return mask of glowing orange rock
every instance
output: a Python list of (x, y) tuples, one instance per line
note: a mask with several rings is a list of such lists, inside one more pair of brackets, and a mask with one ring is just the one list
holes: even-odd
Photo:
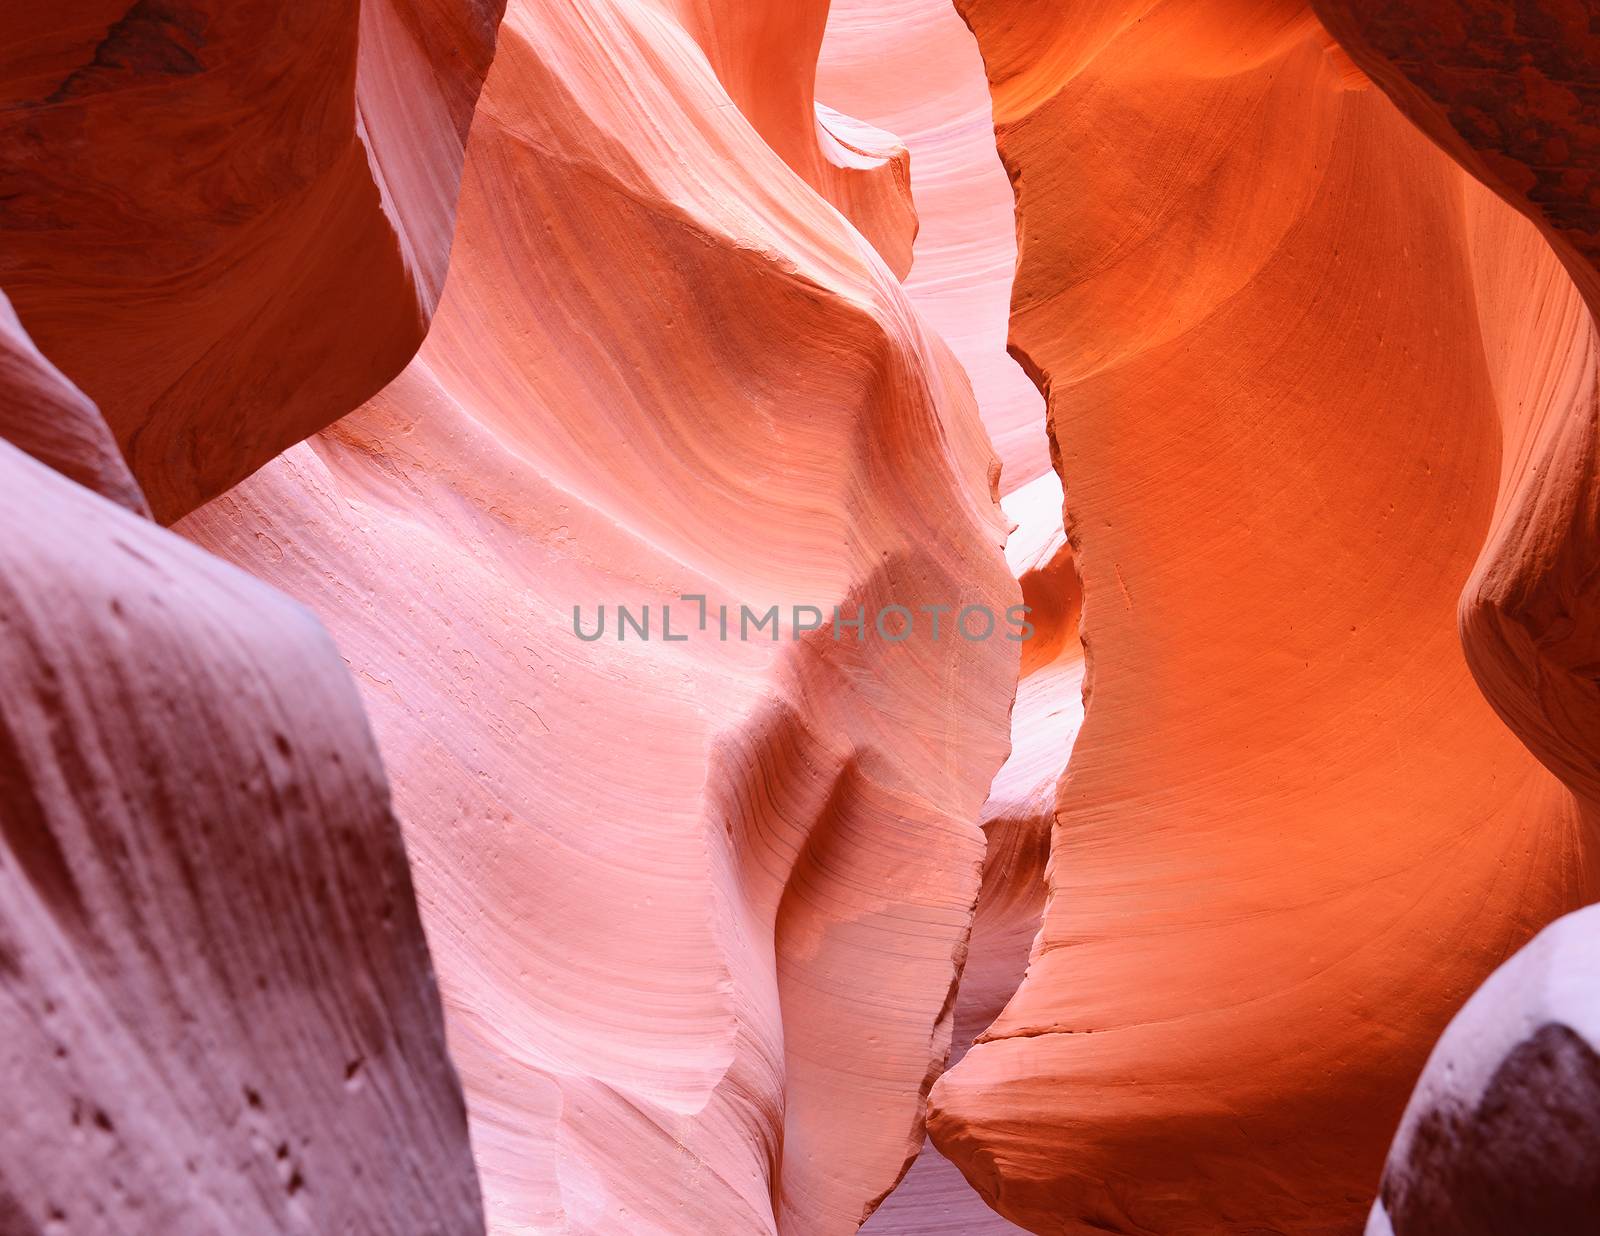
[(1046, 389), (1084, 601), (1090, 703), (1060, 796), (1043, 929), (1018, 996), (933, 1094), (932, 1137), (1001, 1213), (1039, 1233), (1273, 1228), (1310, 1236), (1359, 1225), (1406, 1092), (1438, 1030), (1488, 971), (1546, 921), (1596, 895), (1593, 824), (1571, 792), (1517, 742), (1478, 692), (1456, 633), (1456, 606), (1495, 525), (1518, 379), (1540, 372), (1526, 360), (1504, 365), (1478, 341), (1503, 328), (1474, 210), (1521, 225), (1409, 124), (1298, 4), (1109, 4), (1088, 9), (1008, 0), (962, 0), (991, 77), (1000, 147), (1017, 187), (1022, 250), (1011, 333)]
[[(981, 606), (997, 611), (1017, 602), (990, 480), (995, 468), (960, 367), (911, 309), (887, 260), (910, 245), (908, 230), (882, 255), (768, 144), (784, 124), (815, 123), (804, 96), (757, 131), (717, 74), (745, 55), (771, 75), (790, 70), (739, 34), (718, 42), (672, 9), (617, 0), (526, 0), (509, 11), (472, 135), (449, 283), (427, 343), (404, 375), (365, 407), (184, 521), (184, 532), (304, 599), (328, 621), (363, 686), (393, 776), (466, 1085), (491, 1226), (593, 1233), (852, 1233), (921, 1145), (926, 1091), (950, 1047), (952, 989), (978, 888), (983, 842), (974, 821), (1003, 754), (1018, 644), (956, 638), (952, 610), (937, 642), (924, 615), (907, 642), (824, 630), (790, 639), (792, 607)], [(601, 607), (652, 608), (651, 639), (580, 641)], [(793, 5), (713, 5), (711, 28), (726, 33), (762, 7), (782, 27)], [(783, 610), (783, 638), (737, 633), (740, 606)], [(710, 626), (702, 629), (683, 593), (706, 595)], [(735, 637), (718, 637), (721, 606), (733, 610)], [(670, 604), (677, 637), (666, 642), (659, 615)]]
[(1600, 816), (1600, 577), (1592, 568), (1600, 533), (1600, 421), (1596, 411), (1592, 315), (1600, 310), (1600, 88), (1591, 71), (1600, 43), (1582, 6), (1546, 1), (1513, 5), (1494, 0), (1468, 6), (1454, 0), (1402, 6), (1363, 0), (1317, 0), (1317, 10), (1342, 43), (1415, 123), (1482, 182), (1526, 216), (1565, 269), (1574, 290), (1538, 239), (1499, 210), (1479, 204), (1474, 213), (1474, 258), (1486, 354), (1495, 380), (1505, 448), (1494, 525), (1462, 603), (1463, 640), (1472, 669), (1489, 700), (1535, 754)]
[(315, 4), (88, 0), (73, 5), (14, 5), (0, 40), (0, 281), (39, 348), (100, 406), (160, 519), (170, 520), (231, 485), (286, 447), (358, 405), (398, 372), (420, 344), (445, 273), (464, 140), (504, 0), (325, 0)]

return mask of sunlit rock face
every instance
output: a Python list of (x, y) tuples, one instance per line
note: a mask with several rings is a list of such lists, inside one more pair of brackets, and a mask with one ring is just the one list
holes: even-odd
[[(995, 466), (960, 365), (909, 304), (895, 274), (912, 244), (902, 170), (893, 158), (852, 170), (864, 196), (838, 193), (831, 133), (862, 131), (795, 90), (788, 108), (746, 116), (736, 83), (799, 72), (765, 38), (795, 7), (530, 0), (510, 6), (471, 140), (449, 282), (427, 343), (404, 375), (364, 408), (184, 521), (183, 532), (305, 601), (327, 621), (362, 686), (392, 776), (468, 1096), (491, 1228), (601, 1234), (852, 1233), (919, 1150), (927, 1089), (943, 1063), (984, 851), (979, 811), (1004, 754), (1020, 646), (1005, 639), (931, 638), (926, 616), (905, 642), (826, 629), (793, 639), (792, 607), (983, 606), (1001, 613), (1021, 598), (1001, 551), (1007, 525), (992, 490)], [(721, 606), (784, 609), (781, 636), (719, 637)], [(652, 607), (652, 639), (617, 639), (616, 606)], [(602, 604), (610, 624), (600, 642), (576, 637), (574, 609), (589, 634)], [(903, 230), (886, 238), (882, 205), (897, 191)], [(684, 593), (708, 597), (703, 630)]]
[(1344, 1234), (1360, 1226), (1405, 1097), (1435, 1037), (1483, 977), (1545, 922), (1595, 896), (1594, 830), (1569, 771), (1529, 753), (1483, 698), (1457, 632), (1457, 610), (1503, 520), (1530, 396), (1552, 408), (1545, 433), (1582, 432), (1587, 323), (1552, 262), (1511, 275), (1506, 245), (1530, 242), (1531, 227), (1469, 178), (1373, 87), (1301, 5), (1117, 4), (1085, 8), (1009, 0), (962, 0), (990, 76), (1001, 153), (1017, 188), (1021, 250), (1011, 337), (1046, 390), (1076, 565), (1083, 582), (1089, 709), (1060, 792), (1043, 925), (1022, 988), (978, 1043), (933, 1091), (933, 1139), (1002, 1214), (1038, 1233), (1254, 1230)]
[[(1317, 10), (1350, 53), (1416, 124), (1527, 220), (1518, 219), (1482, 190), (1469, 194), (1468, 226), (1484, 352), (1495, 389), (1504, 445), (1493, 524), (1459, 608), (1463, 643), (1478, 684), (1503, 718), (1541, 761), (1572, 788), (1591, 822), (1600, 814), (1600, 578), (1593, 567), (1600, 535), (1600, 426), (1593, 313), (1600, 305), (1595, 180), (1597, 86), (1592, 72), (1596, 35), (1582, 6), (1544, 3), (1398, 6), (1351, 0), (1318, 0)], [(1442, 1232), (1580, 1233), (1600, 1222), (1600, 1181), (1593, 1121), (1593, 1002), (1583, 994), (1600, 961), (1591, 911), (1564, 919), (1495, 975), (1459, 1015), (1429, 1061), (1391, 1151), (1369, 1232), (1413, 1236)]]
[(464, 141), (504, 0), (182, 0), (81, 0), (10, 5), (0, 37), (0, 282), (39, 348), (100, 407), (159, 518), (171, 520), (241, 479), (274, 455), (357, 406), (399, 372), (418, 347), (445, 276)]
[[(818, 91), (826, 101), (899, 135), (909, 152), (919, 227), (906, 291), (913, 304), (950, 344), (971, 377), (984, 427), (1001, 458), (1005, 513), (1015, 525), (1006, 553), (1036, 629), (1026, 648), (1011, 724), (1013, 749), (980, 814), (987, 844), (984, 873), (955, 1009), (952, 1063), (995, 1018), (1021, 981), (1042, 908), (1056, 788), (1081, 716), (1082, 654), (1076, 635), (1076, 578), (1063, 532), (1061, 487), (1049, 464), (1042, 398), (1004, 348), (1016, 252), (1013, 194), (996, 152), (988, 89), (975, 40), (947, 0), (834, 0), (818, 76)], [(861, 1230), (871, 1236), (1004, 1236), (1023, 1231), (993, 1211), (937, 1149), (928, 1145), (904, 1180)]]
[(972, 380), (984, 426), (1002, 462), (1001, 491), (1006, 494), (1051, 471), (1040, 394), (1006, 352), (1009, 303), (1016, 258), (1014, 200), (996, 151), (989, 94), (975, 40), (948, 0), (833, 0), (818, 73), (818, 89), (823, 101), (895, 134), (910, 152), (911, 184), (919, 226), (906, 292), (925, 320), (949, 343)]
[(461, 1090), (445, 1051), (443, 1018), (385, 779), (356, 691), (325, 632), (303, 607), (136, 514), (144, 505), (92, 403), (48, 365), (8, 315), (0, 318), (0, 430), (37, 456), (0, 441), (0, 892), (0, 1080), (8, 1105), (0, 1133), (0, 1227), (5, 1233), (321, 1234), (335, 1232), (471, 1234), (484, 1230)]
[(1494, 526), (1462, 604), (1463, 638), (1472, 668), (1489, 700), (1536, 755), (1596, 811), (1600, 811), (1600, 578), (1592, 567), (1600, 532), (1600, 426), (1595, 399), (1593, 315), (1600, 307), (1600, 84), (1594, 71), (1600, 36), (1586, 7), (1558, 2), (1396, 5), (1366, 0), (1317, 0), (1317, 10), (1340, 41), (1415, 123), (1483, 183), (1532, 221), (1533, 228), (1518, 227), (1494, 207), (1475, 210), (1473, 228), (1481, 317), (1506, 445)]
[(1403, 1119), (1367, 1230), (1369, 1236), (1494, 1236), (1510, 1231), (1535, 1236), (1572, 1236), (1592, 1229), (1600, 1208), (1600, 1003), (1593, 980), (1600, 967), (1600, 908), (1589, 908), (1558, 920), (1494, 974), (1456, 1016), (1434, 1050)]
[(8, 13), (0, 45), (0, 921), (0, 1236), (513, 1236), (1212, 1236), (1587, 1236), (1599, 1226), (1594, 910), (1600, 891), (1600, 436), (1594, 40), (1583, 8), (1553, 0), (511, 0), (90, 0)]

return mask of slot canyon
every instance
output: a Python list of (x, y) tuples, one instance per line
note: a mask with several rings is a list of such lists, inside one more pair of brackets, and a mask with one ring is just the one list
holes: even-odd
[(0, 742), (0, 1236), (1591, 1236), (1600, 1230), (1600, 105), (1600, 4), (1587, 0), (332, 0), (19, 0), (0, 22)]

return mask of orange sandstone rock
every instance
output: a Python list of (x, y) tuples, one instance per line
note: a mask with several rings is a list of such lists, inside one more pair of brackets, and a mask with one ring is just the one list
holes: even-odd
[[(1001, 485), (1007, 514), (1017, 523), (1006, 549), (1037, 630), (1023, 650), (1023, 677), (1012, 714), (1012, 751), (981, 813), (987, 843), (984, 874), (955, 1009), (953, 1062), (998, 1015), (1022, 978), (1044, 897), (1044, 874), (1055, 793), (1081, 713), (1082, 654), (1076, 635), (1076, 578), (1062, 530), (1061, 487), (1049, 464), (1041, 397), (1004, 348), (1015, 249), (1012, 193), (995, 149), (988, 89), (975, 41), (947, 0), (834, 0), (818, 76), (818, 89), (824, 99), (901, 136), (910, 152), (919, 227), (906, 295), (949, 343), (971, 377), (984, 425), (1002, 460)], [(947, 1160), (929, 1143), (907, 1176), (862, 1229), (873, 1236), (1000, 1236), (1021, 1231), (990, 1209)]]
[(419, 345), (444, 278), (464, 139), (492, 47), (502, 0), (330, 0), (314, 4), (90, 0), (75, 5), (17, 5), (0, 36), (0, 280), (36, 343), (102, 410), (158, 517), (169, 521), (230, 486), (286, 447), (358, 405), (398, 372)]
[[(1506, 729), (1477, 688), (1456, 634), (1456, 608), (1488, 540), (1505, 535), (1507, 458), (1519, 458), (1518, 397), (1557, 404), (1584, 364), (1555, 322), (1520, 331), (1494, 304), (1529, 295), (1564, 313), (1560, 287), (1511, 293), (1482, 246), (1485, 229), (1520, 225), (1374, 90), (1303, 7), (1198, 1), (1065, 7), (1021, 0), (961, 0), (986, 58), (1002, 155), (1017, 185), (1021, 255), (1011, 334), (1046, 390), (1084, 602), (1090, 704), (1060, 795), (1043, 928), (1017, 997), (933, 1094), (932, 1137), (1001, 1213), (1039, 1233), (1282, 1230), (1310, 1236), (1358, 1227), (1407, 1088), (1439, 1030), (1486, 973), (1550, 919), (1597, 895), (1590, 810)], [(1546, 432), (1575, 432), (1559, 413)]]
[[(184, 532), (299, 596), (325, 617), (362, 685), (393, 776), (466, 1085), (491, 1228), (601, 1234), (852, 1233), (920, 1147), (926, 1091), (950, 1047), (952, 990), (977, 893), (983, 842), (974, 821), (1004, 752), (1017, 644), (931, 635), (923, 615), (911, 640), (791, 633), (792, 608), (1015, 604), (992, 487), (993, 464), (960, 366), (910, 307), (888, 260), (769, 144), (776, 120), (746, 118), (721, 74), (745, 51), (770, 75), (789, 70), (756, 34), (793, 16), (788, 4), (716, 6), (708, 28), (671, 7), (620, 0), (524, 0), (511, 6), (474, 126), (449, 282), (427, 343), (404, 375), (365, 407), (184, 521)], [(740, 605), (784, 610), (782, 638), (737, 633)], [(652, 608), (652, 639), (617, 640), (616, 607)], [(602, 604), (611, 622), (599, 643), (576, 638), (574, 609), (590, 630)], [(736, 637), (718, 638), (721, 606), (731, 607)], [(664, 640), (662, 606), (688, 640)], [(707, 629), (682, 594), (706, 596)]]
[(1505, 447), (1494, 525), (1462, 603), (1463, 640), (1473, 671), (1490, 702), (1537, 756), (1600, 814), (1600, 576), (1593, 567), (1600, 531), (1600, 421), (1596, 409), (1592, 315), (1600, 311), (1600, 87), (1593, 70), (1600, 39), (1584, 6), (1557, 2), (1395, 5), (1361, 0), (1318, 0), (1316, 7), (1333, 33), (1414, 122), (1482, 182), (1530, 219), (1539, 236), (1474, 198), (1473, 249), (1485, 351), (1496, 381)]

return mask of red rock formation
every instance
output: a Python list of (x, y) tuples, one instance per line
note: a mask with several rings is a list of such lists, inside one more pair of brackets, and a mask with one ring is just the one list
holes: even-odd
[(107, 426), (92, 403), (40, 354), (24, 331), (4, 295), (0, 293), (0, 436), (64, 475), (141, 515), (148, 512), (142, 493), (130, 473)]
[[(1409, 6), (1318, 0), (1317, 9), (1344, 46), (1418, 126), (1532, 223), (1517, 219), (1481, 190), (1468, 193), (1468, 231), (1483, 345), (1501, 416), (1504, 449), (1493, 525), (1461, 604), (1461, 628), (1468, 660), (1485, 695), (1534, 754), (1574, 790), (1592, 821), (1600, 817), (1600, 579), (1593, 566), (1600, 529), (1597, 466), (1600, 450), (1594, 311), (1600, 307), (1600, 234), (1593, 195), (1599, 91), (1592, 72), (1594, 36), (1582, 8), (1554, 4)], [(1502, 1231), (1567, 1233), (1586, 1230), (1600, 1220), (1593, 1134), (1583, 1110), (1595, 1083), (1592, 1048), (1568, 1024), (1585, 1016), (1573, 992), (1594, 973), (1597, 954), (1587, 913), (1565, 920), (1493, 977), (1463, 1010), (1435, 1051), (1395, 1141), (1370, 1231), (1405, 1236)]]
[(1317, 0), (1318, 11), (1341, 42), (1417, 125), (1486, 185), (1529, 218), (1564, 266), (1569, 281), (1536, 238), (1488, 205), (1474, 210), (1474, 255), (1485, 347), (1495, 379), (1506, 447), (1494, 525), (1462, 604), (1463, 635), (1469, 662), (1488, 699), (1535, 754), (1600, 815), (1600, 579), (1593, 566), (1600, 528), (1600, 422), (1596, 412), (1592, 316), (1600, 309), (1600, 80), (1593, 69), (1600, 40), (1584, 7), (1558, 3), (1397, 5), (1359, 0)]
[(948, 0), (833, 0), (817, 80), (823, 99), (896, 135), (910, 151), (911, 184), (919, 225), (906, 292), (919, 312), (951, 347), (970, 376), (985, 428), (1002, 462), (1001, 491), (1008, 494), (1050, 470), (1040, 394), (1005, 351), (1007, 315), (1016, 257), (1013, 196), (995, 149), (989, 94), (975, 43)]
[(1600, 967), (1600, 908), (1591, 908), (1559, 920), (1499, 969), (1455, 1017), (1435, 1049), (1403, 1119), (1369, 1227), (1369, 1236), (1568, 1236), (1593, 1230), (1600, 1208), (1600, 1003), (1592, 982)]
[[(921, 1144), (924, 1095), (950, 1044), (952, 986), (978, 887), (982, 840), (973, 822), (1003, 753), (1017, 644), (930, 638), (927, 617), (907, 643), (812, 635), (717, 639), (719, 605), (860, 607), (1015, 603), (991, 489), (992, 462), (960, 367), (910, 308), (891, 269), (835, 210), (763, 140), (807, 109), (747, 122), (717, 73), (745, 60), (773, 76), (794, 68), (764, 57), (759, 8), (781, 26), (792, 5), (714, 5), (708, 28), (622, 0), (525, 0), (509, 12), (472, 136), (449, 283), (426, 346), (402, 377), (368, 405), (183, 522), (184, 532), (299, 596), (324, 615), (363, 686), (395, 783), (468, 1093), (491, 1226), (596, 1233), (851, 1233)], [(653, 607), (653, 639), (580, 641), (600, 606)], [(708, 596), (711, 630), (700, 631), (685, 593)], [(664, 642), (659, 607), (671, 604), (678, 642)], [(707, 52), (705, 29), (746, 31)]]
[[(1593, 830), (1571, 793), (1516, 742), (1478, 693), (1456, 637), (1456, 605), (1487, 541), (1531, 525), (1508, 515), (1520, 389), (1554, 409), (1583, 367), (1555, 322), (1519, 332), (1493, 306), (1512, 295), (1485, 265), (1484, 228), (1518, 224), (1373, 90), (1300, 5), (1241, 6), (1218, 0), (1073, 8), (1016, 0), (962, 0), (991, 77), (1000, 147), (1017, 187), (1022, 248), (1011, 335), (1046, 388), (1085, 601), (1090, 707), (1061, 792), (1044, 927), (1017, 998), (934, 1093), (932, 1136), (1000, 1212), (1038, 1232), (1241, 1230), (1346, 1233), (1358, 1224), (1407, 1086), (1442, 1024), (1489, 970), (1547, 920), (1596, 895)], [(1541, 433), (1582, 433), (1583, 419), (1554, 411)], [(1542, 494), (1579, 492), (1565, 471)], [(1558, 287), (1530, 294), (1561, 309)]]
[[(992, 788), (981, 818), (987, 841), (984, 875), (955, 1010), (953, 1063), (994, 1019), (1020, 983), (1043, 903), (1044, 873), (1055, 793), (1081, 714), (1082, 656), (1076, 636), (1076, 580), (1063, 534), (1060, 484), (1049, 466), (1042, 399), (1003, 347), (1016, 252), (1011, 190), (995, 149), (988, 90), (976, 44), (948, 0), (834, 0), (817, 85), (825, 99), (900, 136), (909, 148), (919, 227), (906, 294), (949, 343), (971, 377), (985, 427), (1003, 462), (1000, 484), (1008, 515), (1017, 523), (1006, 550), (1037, 629), (1024, 651), (1023, 677), (1012, 714), (1012, 753)], [(1022, 1231), (992, 1211), (930, 1143), (905, 1179), (862, 1229), (873, 1236), (1004, 1236)]]
[(231, 0), (92, 0), (74, 5), (16, 5), (0, 38), (0, 281), (41, 350), (99, 405), (159, 517), (170, 520), (231, 485), (286, 447), (358, 405), (398, 372), (419, 345), (444, 277), (464, 138), (504, 0), (341, 0), (314, 4), (238, 3)]
[[(324, 631), (303, 608), (0, 441), (0, 853), (0, 1086), (9, 1099), (0, 1134), (0, 1229), (8, 1233), (300, 1233), (469, 1234), (483, 1229), (460, 1089), (445, 1053), (441, 1012), (384, 777), (355, 691)], [(93, 408), (9, 328), (0, 351), (6, 433), (33, 417), (63, 417), (45, 455), (62, 446), (71, 471), (136, 501), (138, 489), (110, 466)]]

